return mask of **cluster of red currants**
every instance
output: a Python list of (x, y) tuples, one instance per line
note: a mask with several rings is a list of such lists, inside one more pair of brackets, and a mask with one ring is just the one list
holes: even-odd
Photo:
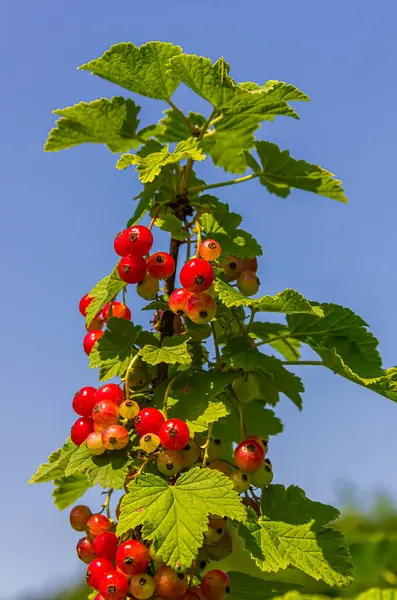
[(120, 540), (114, 532), (115, 524), (113, 520), (102, 514), (92, 514), (88, 506), (80, 505), (71, 509), (70, 520), (72, 528), (80, 532), (86, 531), (86, 535), (77, 542), (77, 555), (87, 566), (86, 583), (99, 593), (94, 600), (145, 600), (154, 596), (154, 600), (225, 600), (229, 589), (229, 577), (221, 570), (212, 570), (204, 575), (199, 586), (189, 588), (188, 576), (183, 573), (178, 573), (158, 560), (153, 545), (149, 547), (137, 539)]
[[(83, 343), (83, 348), (87, 355), (89, 355), (93, 347), (103, 334), (103, 326), (110, 317), (122, 318), (130, 320), (132, 315), (130, 310), (123, 302), (113, 301), (112, 303), (108, 302), (101, 311), (91, 322), (86, 328), (88, 332), (84, 338)], [(94, 299), (87, 294), (81, 298), (79, 305), (79, 310), (83, 317), (86, 317), (88, 308), (93, 300)]]

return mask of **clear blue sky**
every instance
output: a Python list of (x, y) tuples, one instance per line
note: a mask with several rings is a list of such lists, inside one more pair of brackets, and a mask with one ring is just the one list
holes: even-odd
[[(264, 254), (259, 271), (264, 293), (274, 293), (286, 287), (295, 287), (308, 298), (345, 304), (369, 322), (380, 343), (385, 366), (397, 364), (395, 301), (397, 291), (396, 262), (395, 142), (397, 135), (394, 101), (396, 94), (396, 4), (390, 0), (285, 1), (281, 2), (218, 0), (121, 1), (87, 0), (66, 2), (3, 0), (0, 7), (1, 84), (0, 107), (1, 131), (0, 158), (2, 208), (0, 226), (2, 302), (0, 361), (2, 366), (1, 503), (1, 555), (2, 577), (0, 597), (10, 597), (25, 590), (46, 590), (80, 573), (73, 549), (78, 536), (68, 528), (68, 513), (60, 513), (52, 506), (50, 485), (27, 487), (26, 482), (38, 464), (66, 438), (72, 420), (71, 399), (76, 388), (96, 382), (81, 347), (83, 324), (76, 305), (82, 294), (111, 269), (114, 259), (111, 240), (132, 212), (131, 198), (139, 188), (132, 172), (120, 174), (115, 168), (115, 156), (102, 147), (88, 146), (52, 155), (43, 154), (43, 142), (54, 121), (51, 110), (81, 101), (121, 94), (122, 90), (76, 69), (78, 65), (101, 54), (112, 43), (129, 40), (139, 44), (152, 39), (168, 40), (183, 46), (185, 50), (215, 58), (223, 55), (232, 65), (232, 76), (238, 80), (281, 79), (295, 84), (311, 95), (312, 103), (298, 106), (301, 122), (281, 118), (265, 126), (260, 135), (290, 149), (295, 157), (317, 162), (343, 179), (350, 202), (349, 206), (297, 191), (286, 200), (271, 197), (255, 182), (223, 190), (220, 197), (244, 214), (246, 228), (263, 241)], [(285, 423), (285, 433), (273, 441), (270, 455), (275, 465), (277, 482), (301, 485), (314, 500), (335, 501), (334, 481), (343, 476), (356, 484), (365, 495), (380, 486), (397, 493), (395, 470), (397, 405), (312, 366), (301, 369), (307, 389), (302, 414), (286, 399), (277, 408)], [(164, 107), (160, 102), (142, 99), (144, 124), (156, 119)], [(177, 98), (185, 109), (191, 101), (191, 95), (182, 91)], [(94, 507), (100, 496), (91, 494)]]

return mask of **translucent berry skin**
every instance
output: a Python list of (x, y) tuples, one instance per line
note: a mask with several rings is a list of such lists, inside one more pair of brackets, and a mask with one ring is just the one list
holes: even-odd
[(126, 230), (122, 230), (115, 236), (114, 241), (114, 249), (116, 253), (117, 254), (122, 257), (127, 255), (128, 254), (127, 245), (127, 240), (126, 238), (127, 234)]
[(119, 410), (117, 404), (109, 400), (104, 400), (97, 403), (94, 407), (92, 413), (92, 417), (95, 423), (101, 427), (105, 428), (109, 426), (117, 423), (119, 416)]
[(131, 400), (126, 400), (121, 403), (119, 407), (119, 412), (120, 416), (129, 420), (134, 418), (140, 411), (140, 407), (139, 406), (135, 401)]
[(180, 449), (179, 453), (182, 459), (182, 464), (183, 468), (188, 468), (197, 462), (200, 457), (201, 453), (199, 448), (194, 440), (189, 440), (188, 444), (181, 450)]
[(252, 477), (248, 473), (244, 473), (238, 470), (234, 472), (229, 476), (234, 486), (234, 490), (239, 494), (243, 493), (248, 490), (252, 481)]
[(98, 316), (96, 316), (91, 322), (88, 326), (87, 324), (86, 327), (87, 332), (97, 331), (102, 330), (104, 326), (104, 322), (102, 318)]
[(179, 316), (187, 317), (187, 307), (188, 301), (192, 294), (183, 288), (177, 288), (171, 295), (168, 302), (170, 310), (175, 314)]
[[(112, 307), (112, 317), (119, 318), (123, 318), (130, 321), (132, 315), (130, 310), (124, 303), (115, 301)], [(102, 311), (102, 317), (105, 321), (109, 318), (110, 314), (110, 301), (105, 306)]]
[(138, 283), (136, 290), (138, 295), (142, 298), (146, 300), (150, 300), (154, 299), (157, 295), (159, 291), (159, 281), (151, 275), (148, 272), (143, 279), (143, 280)]
[(175, 262), (173, 258), (170, 254), (163, 252), (157, 252), (150, 256), (147, 260), (147, 270), (150, 275), (156, 279), (160, 280), (165, 279), (169, 277), (174, 273), (175, 269)]
[(160, 444), (160, 439), (158, 435), (154, 434), (146, 434), (140, 438), (140, 440), (139, 444), (143, 451), (150, 453), (154, 452), (159, 446)]
[(89, 518), (92, 514), (91, 510), (85, 505), (77, 505), (71, 509), (69, 517), (71, 527), (76, 531), (80, 532), (85, 531), (87, 522)]
[(173, 600), (176, 598), (181, 598), (186, 593), (188, 586), (188, 580), (185, 574), (181, 573), (177, 573), (171, 568), (167, 566), (161, 566), (156, 572), (154, 576), (155, 590), (158, 595), (165, 600)]
[(244, 265), (242, 260), (235, 256), (229, 256), (226, 261), (222, 266), (224, 270), (226, 277), (227, 281), (231, 282), (232, 281), (237, 280), (241, 273), (244, 269)]
[(134, 284), (138, 283), (145, 277), (147, 269), (146, 262), (142, 257), (134, 255), (123, 256), (120, 261), (118, 265), (118, 272), (120, 276), (123, 281), (129, 284)]
[(155, 586), (153, 578), (150, 575), (142, 574), (140, 575), (135, 575), (131, 578), (130, 585), (130, 591), (134, 598), (138, 600), (146, 600), (152, 596), (155, 590)]
[(103, 332), (99, 330), (93, 330), (95, 331), (88, 332), (85, 336), (83, 342), (83, 347), (86, 354), (89, 355), (97, 342), (103, 335)]
[(79, 303), (79, 310), (83, 317), (85, 317), (87, 313), (87, 310), (93, 299), (91, 296), (90, 298), (88, 294), (85, 294), (81, 299)]
[(158, 455), (156, 464), (158, 469), (160, 473), (168, 477), (178, 474), (183, 468), (183, 463), (182, 458), (178, 452), (170, 450), (163, 450)]
[(217, 241), (210, 239), (208, 239), (201, 243), (199, 247), (199, 251), (201, 258), (207, 261), (212, 261), (218, 259), (221, 254), (221, 247)]
[(97, 433), (103, 433), (103, 432), (105, 429), (105, 427), (101, 427), (97, 424), (94, 421), (94, 432)]
[(106, 558), (113, 562), (115, 559), (117, 549), (118, 541), (118, 537), (114, 533), (109, 531), (106, 531), (96, 536), (93, 542), (93, 547), (95, 554), (98, 558)]
[(99, 514), (94, 514), (87, 520), (86, 531), (87, 535), (91, 541), (98, 535), (106, 531), (110, 531), (114, 528), (114, 524), (110, 519), (103, 515)]
[(135, 431), (140, 437), (144, 435), (149, 433), (158, 434), (161, 427), (164, 424), (165, 420), (163, 415), (158, 409), (149, 407), (142, 410), (140, 412), (134, 419), (134, 427)]
[(263, 466), (256, 471), (256, 472), (252, 474), (252, 481), (254, 486), (258, 488), (263, 488), (267, 486), (272, 482), (274, 477), (271, 465), (270, 465), (265, 462)]
[(86, 564), (89, 564), (95, 558), (95, 554), (93, 548), (92, 542), (87, 537), (83, 537), (77, 542), (76, 549), (78, 557), (81, 560)]
[(102, 434), (102, 442), (107, 450), (116, 450), (121, 449), (127, 446), (129, 441), (129, 434), (127, 430), (123, 426), (114, 424), (115, 425), (111, 425), (104, 430)]
[(201, 582), (200, 587), (204, 596), (208, 600), (223, 600), (225, 599), (230, 588), (230, 581), (228, 575), (224, 572), (220, 570), (212, 570), (205, 574)]
[(211, 461), (218, 461), (221, 459), (225, 449), (224, 445), (221, 440), (222, 439), (216, 438), (211, 438), (211, 440), (208, 449), (208, 459)]
[(207, 531), (204, 534), (204, 543), (206, 546), (210, 546), (215, 545), (220, 541), (223, 536), (224, 532), (224, 530), (222, 527), (218, 528), (211, 528), (209, 527)]
[(192, 294), (188, 300), (187, 305), (187, 315), (191, 321), (197, 324), (201, 324), (202, 325), (208, 323), (215, 316), (217, 308), (215, 301), (208, 293), (201, 293), (199, 294)]
[(185, 263), (180, 272), (180, 280), (183, 287), (184, 288), (189, 291), (196, 294), (203, 292), (211, 286), (214, 280), (214, 272), (212, 266), (205, 260), (199, 258), (195, 258)]
[(87, 436), (86, 443), (87, 448), (93, 455), (97, 456), (102, 455), (106, 450), (102, 442), (102, 432), (94, 431)]
[(124, 237), (124, 243), (127, 250), (127, 254), (132, 254), (137, 255), (142, 257), (148, 254), (152, 248), (153, 242), (153, 236), (151, 232), (147, 227), (140, 225), (134, 225), (125, 230)]
[(101, 594), (105, 600), (120, 600), (124, 599), (128, 592), (129, 588), (129, 584), (127, 579), (125, 575), (116, 570), (112, 570), (103, 575), (100, 580), (99, 585), (99, 590)]
[(247, 258), (243, 259), (243, 270), (247, 270), (252, 271), (256, 273), (258, 269), (258, 262), (256, 257), (252, 257), (254, 258)]
[(158, 433), (162, 446), (167, 449), (176, 451), (181, 450), (186, 446), (190, 439), (190, 431), (188, 425), (182, 420), (174, 418), (166, 421), (161, 427)]
[(89, 386), (81, 388), (78, 392), (75, 393), (72, 403), (73, 410), (80, 416), (91, 417), (92, 410), (96, 403), (96, 400), (94, 400), (94, 395), (96, 391), (96, 388)]
[(237, 467), (242, 471), (250, 473), (255, 471), (263, 465), (265, 454), (262, 446), (257, 441), (250, 439), (252, 440), (246, 440), (240, 443), (236, 448), (234, 454), (234, 461)]
[(124, 395), (123, 391), (117, 384), (113, 383), (108, 383), (98, 388), (95, 394), (95, 404), (101, 401), (108, 400), (113, 402), (118, 405), (122, 403), (124, 399)]
[(93, 432), (93, 422), (91, 418), (87, 417), (82, 417), (74, 421), (76, 422), (72, 425), (71, 432), (71, 440), (75, 445), (80, 446), (87, 438), (89, 434)]
[(128, 540), (119, 546), (116, 555), (116, 564), (118, 569), (123, 573), (129, 576), (138, 575), (136, 574), (144, 573), (149, 565), (150, 559), (148, 548), (143, 544), (136, 540)]
[(247, 296), (252, 296), (256, 294), (259, 290), (260, 282), (255, 272), (247, 270), (243, 270), (237, 280), (237, 286), (240, 292)]
[(112, 563), (108, 559), (104, 558), (97, 558), (89, 563), (87, 570), (86, 576), (86, 580), (87, 584), (96, 590), (99, 590), (99, 584), (102, 577), (104, 575), (108, 572), (114, 570)]

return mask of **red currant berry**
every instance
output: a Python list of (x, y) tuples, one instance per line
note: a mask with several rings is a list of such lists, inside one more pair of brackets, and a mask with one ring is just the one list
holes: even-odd
[(85, 564), (89, 564), (95, 557), (95, 554), (93, 548), (92, 542), (87, 538), (89, 537), (84, 537), (79, 540), (76, 547), (77, 554), (79, 559), (83, 561)]
[(266, 440), (260, 436), (258, 435), (250, 435), (249, 437), (248, 435), (247, 441), (250, 440), (254, 440), (261, 445), (264, 451), (265, 456), (266, 456), (268, 449), (268, 440)]
[(95, 404), (101, 401), (107, 400), (116, 403), (114, 404), (120, 405), (124, 400), (124, 394), (121, 388), (117, 384), (113, 383), (108, 383), (98, 388), (95, 394)]
[(103, 444), (102, 439), (102, 432), (94, 431), (87, 436), (86, 443), (87, 448), (93, 455), (97, 456), (102, 455), (106, 450)]
[(103, 433), (103, 432), (105, 429), (105, 427), (101, 427), (97, 424), (94, 421), (94, 432), (97, 433)]
[(237, 281), (237, 286), (240, 292), (247, 296), (251, 296), (254, 295), (258, 292), (260, 284), (259, 279), (254, 271), (244, 270), (240, 275)]
[(199, 294), (192, 294), (188, 300), (187, 305), (187, 315), (194, 323), (203, 325), (210, 321), (215, 316), (217, 308), (215, 301), (208, 293), (201, 293)]
[(148, 548), (142, 543), (136, 540), (128, 540), (119, 546), (116, 555), (116, 564), (118, 569), (125, 574), (130, 576), (142, 573), (144, 573), (149, 565), (150, 559)]
[(124, 233), (125, 244), (127, 248), (127, 254), (132, 254), (137, 255), (142, 257), (148, 254), (152, 248), (153, 242), (153, 236), (151, 232), (147, 227), (140, 225), (134, 225), (126, 230), (125, 235)]
[(132, 400), (126, 400), (121, 403), (119, 409), (119, 413), (121, 417), (126, 419), (131, 420), (140, 412), (140, 408), (138, 404), (134, 401)]
[(225, 600), (230, 589), (230, 581), (228, 576), (225, 572), (216, 569), (208, 572), (204, 576), (201, 582), (200, 587), (203, 594), (206, 600)]
[(247, 270), (252, 271), (256, 273), (258, 269), (258, 262), (256, 257), (252, 257), (254, 258), (247, 258), (243, 259), (243, 270)]
[(155, 586), (153, 578), (149, 575), (143, 574), (138, 575), (134, 575), (131, 579), (130, 584), (130, 591), (134, 598), (138, 600), (146, 600), (152, 596), (155, 590)]
[(182, 458), (178, 452), (170, 450), (163, 450), (158, 455), (156, 464), (158, 469), (160, 473), (168, 477), (178, 474), (183, 468), (183, 462)]
[(128, 254), (129, 254), (127, 247), (127, 230), (122, 230), (115, 236), (114, 241), (114, 249), (116, 253), (117, 254), (122, 257), (127, 255)]
[(102, 576), (99, 583), (99, 590), (105, 600), (120, 600), (124, 599), (127, 594), (129, 590), (129, 583), (125, 575), (116, 570), (114, 570), (109, 572)]
[(104, 325), (104, 322), (101, 317), (98, 316), (93, 319), (89, 325), (86, 325), (86, 328), (87, 332), (99, 331), (103, 329)]
[(85, 505), (78, 505), (73, 507), (70, 513), (70, 524), (73, 529), (80, 532), (85, 531), (87, 522), (89, 518), (92, 514), (91, 510)]
[(187, 317), (187, 307), (188, 301), (192, 294), (183, 288), (177, 288), (171, 295), (168, 302), (170, 310), (177, 315)]
[(221, 247), (217, 241), (210, 239), (208, 239), (201, 243), (199, 247), (199, 251), (201, 258), (207, 261), (213, 261), (219, 258), (221, 254)]
[(159, 281), (151, 275), (148, 272), (143, 279), (143, 280), (138, 283), (136, 288), (138, 295), (142, 298), (146, 300), (150, 300), (154, 299), (157, 295), (159, 291)]
[(217, 470), (224, 474), (224, 475), (229, 476), (232, 472), (232, 468), (228, 463), (218, 460), (220, 461), (215, 461), (208, 464), (208, 468)]
[(242, 260), (235, 256), (229, 256), (226, 261), (222, 266), (224, 270), (227, 281), (232, 281), (237, 280), (244, 268)]
[(94, 551), (96, 556), (102, 558), (106, 558), (113, 562), (115, 559), (118, 543), (118, 537), (114, 533), (109, 531), (105, 531), (94, 538), (93, 545)]
[[(119, 318), (123, 318), (127, 320), (131, 320), (131, 312), (129, 308), (125, 304), (121, 302), (114, 301), (112, 307), (112, 317)], [(102, 316), (105, 321), (109, 318), (110, 314), (110, 301), (104, 307), (102, 311)]]
[(99, 402), (94, 406), (92, 413), (92, 417), (95, 423), (101, 427), (105, 428), (109, 426), (117, 423), (119, 416), (119, 410), (117, 405), (113, 402), (108, 400), (103, 401)]
[(86, 334), (83, 341), (83, 347), (86, 354), (89, 355), (97, 342), (103, 335), (103, 332), (99, 330), (95, 330)]
[(145, 259), (139, 256), (133, 255), (128, 255), (121, 259), (118, 265), (118, 272), (120, 276), (123, 281), (129, 284), (135, 284), (140, 282), (145, 277), (147, 268)]
[(166, 421), (161, 427), (158, 433), (161, 444), (164, 448), (171, 450), (181, 450), (188, 444), (190, 437), (190, 431), (188, 425), (182, 420), (174, 418)]
[(76, 420), (71, 429), (71, 440), (75, 445), (80, 446), (87, 438), (89, 434), (93, 432), (93, 422), (91, 418), (87, 417), (83, 417)]
[(176, 572), (170, 567), (164, 565), (157, 570), (154, 576), (155, 590), (158, 595), (165, 600), (173, 600), (181, 597), (186, 593), (188, 586), (188, 580), (185, 574)]
[(108, 559), (104, 558), (97, 558), (89, 563), (87, 570), (86, 577), (87, 585), (97, 590), (99, 589), (99, 584), (102, 577), (104, 575), (108, 572), (114, 570), (112, 563)]
[(123, 426), (119, 425), (111, 425), (105, 429), (102, 434), (102, 442), (107, 450), (117, 450), (126, 447), (129, 441), (129, 434), (127, 430)]
[(248, 473), (253, 472), (260, 468), (263, 464), (265, 455), (262, 447), (257, 441), (250, 439), (252, 440), (246, 440), (240, 443), (236, 448), (234, 454), (234, 460), (237, 467), (241, 470)]
[(201, 596), (196, 592), (198, 591), (191, 588), (186, 591), (186, 592), (181, 598), (180, 600), (200, 600)]
[(149, 257), (147, 260), (147, 270), (152, 277), (159, 280), (168, 278), (174, 273), (175, 269), (175, 262), (173, 258), (170, 254), (163, 252), (157, 252)]
[(89, 386), (81, 388), (78, 392), (75, 393), (72, 403), (73, 410), (79, 415), (89, 417), (91, 416), (92, 410), (96, 403), (94, 399), (94, 395), (96, 391), (96, 388)]
[(214, 272), (212, 266), (205, 260), (198, 258), (194, 258), (186, 263), (182, 268), (180, 274), (180, 280), (183, 287), (187, 290), (193, 293), (198, 293), (203, 292), (210, 287), (214, 280)]
[(106, 531), (110, 531), (114, 528), (114, 524), (110, 519), (103, 515), (99, 514), (95, 514), (90, 516), (87, 522), (86, 527), (86, 531), (89, 538), (92, 539), (98, 535)]
[(79, 303), (79, 310), (83, 317), (85, 317), (89, 306), (93, 300), (94, 299), (87, 294), (85, 294), (81, 299)]
[(139, 412), (137, 416), (134, 419), (134, 428), (136, 433), (141, 437), (146, 434), (152, 433), (157, 435), (159, 431), (165, 420), (163, 415), (158, 409), (149, 407), (150, 408), (145, 408)]
[(106, 600), (104, 596), (102, 594), (98, 593), (95, 597), (94, 600)]

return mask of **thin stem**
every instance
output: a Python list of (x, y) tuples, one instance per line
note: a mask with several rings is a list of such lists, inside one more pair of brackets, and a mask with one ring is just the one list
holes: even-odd
[(129, 380), (130, 374), (135, 363), (138, 360), (139, 356), (137, 353), (132, 359), (129, 364), (127, 368), (126, 374), (124, 379), (125, 383), (125, 396), (126, 400), (129, 400), (130, 396)]
[(152, 218), (148, 228), (151, 231), (156, 220), (161, 207), (159, 206), (158, 205), (154, 213), (153, 218)]
[(208, 458), (208, 454), (209, 446), (211, 441), (212, 433), (212, 424), (210, 424), (208, 430), (207, 439), (204, 448), (204, 452), (202, 464), (202, 468), (204, 468), (206, 465)]
[(173, 103), (171, 99), (170, 98), (167, 102), (175, 112), (177, 112), (179, 115), (183, 120), (191, 132), (193, 133), (195, 130), (189, 120), (179, 108)]
[(243, 441), (247, 436), (247, 430), (245, 424), (244, 424), (242, 407), (241, 402), (238, 402), (237, 406), (238, 410), (240, 425), (240, 441)]
[(110, 499), (112, 494), (114, 490), (112, 487), (108, 492), (107, 495), (103, 508), (105, 510), (106, 514), (106, 515), (109, 519), (111, 518), (110, 507)]
[(241, 183), (262, 176), (264, 172), (261, 171), (260, 173), (256, 173), (242, 177), (222, 182), (217, 182), (219, 183), (198, 186), (188, 187), (188, 193), (195, 193), (210, 189), (213, 189)]
[(212, 320), (210, 323), (210, 324), (212, 332), (214, 343), (216, 359), (217, 366), (219, 367), (221, 363), (221, 358), (220, 354), (219, 347), (216, 336), (215, 326)]
[(182, 372), (180, 372), (172, 378), (167, 387), (164, 395), (163, 404), (163, 413), (166, 420), (168, 419), (167, 412), (167, 406), (169, 395), (171, 391), (172, 387), (175, 382), (182, 374)]
[(201, 235), (201, 227), (198, 221), (195, 222), (195, 227), (197, 231), (196, 251), (196, 255), (195, 253), (196, 258), (199, 258), (200, 254)]
[(324, 366), (325, 363), (322, 361), (281, 361), (283, 365), (301, 365), (306, 366), (304, 365), (315, 366)]
[(201, 141), (206, 133), (208, 128), (213, 121), (214, 117), (217, 112), (217, 109), (214, 109), (201, 129), (200, 134), (198, 138), (198, 141)]
[(247, 333), (249, 333), (251, 329), (252, 325), (254, 321), (254, 319), (256, 312), (254, 308), (251, 308), (251, 314), (249, 322), (247, 328)]
[(260, 505), (260, 498), (258, 498), (252, 488), (251, 486), (249, 489), (249, 491), (255, 501)]
[(186, 262), (190, 259), (191, 245), (191, 240), (190, 237), (187, 241), (186, 252)]
[(126, 304), (126, 287), (125, 285), (122, 289), (122, 301), (125, 306)]

